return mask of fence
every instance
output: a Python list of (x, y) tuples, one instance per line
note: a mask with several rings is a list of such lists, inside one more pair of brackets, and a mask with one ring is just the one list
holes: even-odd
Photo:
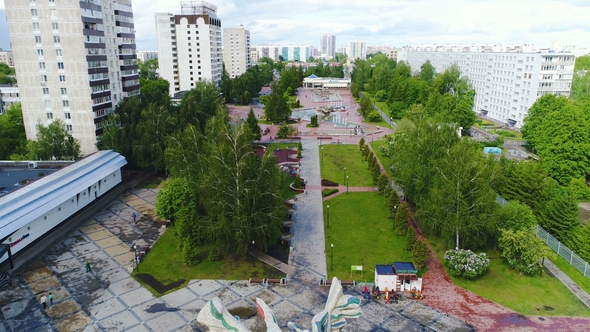
[(590, 278), (590, 265), (574, 253), (559, 241), (552, 236), (546, 231), (544, 229), (537, 225), (535, 230), (535, 234), (541, 239), (563, 258), (578, 270), (586, 277)]

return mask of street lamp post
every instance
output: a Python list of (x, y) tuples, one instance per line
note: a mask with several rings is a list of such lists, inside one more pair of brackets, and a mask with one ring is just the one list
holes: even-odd
[(346, 181), (346, 177), (347, 169), (348, 168), (344, 167), (344, 181), (343, 179), (344, 183)]
[(347, 194), (348, 196), (349, 187), (349, 183), (348, 185), (349, 179), (348, 175), (347, 177), (346, 175), (346, 180)]
[(334, 246), (335, 245), (331, 244), (331, 269), (333, 272), (333, 254)]
[(331, 206), (327, 205), (327, 227), (330, 228), (330, 212), (329, 212), (330, 207)]
[(321, 151), (322, 150), (321, 162), (323, 163), (324, 152), (324, 148), (322, 147)]
[[(256, 257), (252, 256), (253, 260), (253, 267), (255, 267), (255, 258)], [(255, 243), (254, 239), (252, 242), (252, 246), (254, 250)]]
[(139, 272), (139, 260), (137, 254), (137, 246), (135, 245), (133, 245), (134, 253), (134, 258), (136, 266), (137, 271)]

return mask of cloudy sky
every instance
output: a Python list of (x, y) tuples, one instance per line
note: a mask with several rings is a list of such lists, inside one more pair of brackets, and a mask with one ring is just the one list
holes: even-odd
[[(222, 22), (222, 27), (232, 27), (242, 25), (250, 31), (252, 45), (265, 44), (304, 44), (318, 47), (321, 34), (330, 33), (335, 35), (337, 47), (345, 46), (348, 41), (359, 39), (367, 42), (368, 46), (402, 46), (406, 45), (458, 43), (467, 44), (475, 43), (482, 44), (534, 44), (538, 46), (549, 46), (553, 41), (581, 46), (590, 46), (590, 0), (298, 0), (294, 1), (274, 0), (210, 0), (218, 9), (217, 13)], [(180, 2), (175, 0), (133, 0), (137, 45), (139, 50), (157, 49), (155, 35), (154, 12), (165, 12), (180, 13)], [(0, 48), (10, 48), (4, 13), (4, 0), (0, 0)]]

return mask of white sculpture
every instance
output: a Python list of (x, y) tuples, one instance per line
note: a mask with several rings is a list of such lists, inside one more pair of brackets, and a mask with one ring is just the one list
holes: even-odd
[[(326, 304), (323, 310), (312, 318), (311, 325), (311, 332), (329, 332), (341, 330), (346, 324), (346, 318), (357, 318), (361, 315), (360, 310), (361, 299), (348, 295), (343, 295), (342, 287), (340, 281), (334, 276)], [(227, 331), (242, 332), (252, 332), (247, 328), (241, 322), (229, 313), (219, 298), (214, 297), (202, 308), (197, 317), (198, 322), (208, 327), (211, 332), (223, 332)], [(263, 300), (257, 298), (256, 303), (259, 316), (264, 320), (267, 327), (267, 332), (280, 332), (277, 319), (272, 311)], [(288, 327), (297, 332), (309, 332), (309, 330), (304, 330), (295, 323), (289, 322)]]

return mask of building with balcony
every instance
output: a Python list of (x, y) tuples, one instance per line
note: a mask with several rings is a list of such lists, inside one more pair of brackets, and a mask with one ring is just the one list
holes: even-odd
[(442, 73), (453, 64), (457, 64), (463, 76), (467, 77), (476, 92), (473, 109), (479, 115), (499, 121), (510, 127), (521, 128), (530, 108), (538, 98), (545, 94), (553, 94), (559, 96), (569, 96), (573, 77), (575, 57), (572, 53), (535, 52), (523, 52), (523, 48), (510, 48), (506, 51), (499, 52), (497, 48), (480, 47), (432, 48), (427, 48), (406, 48), (398, 53), (398, 61), (403, 61), (410, 65), (413, 72), (417, 72), (426, 61), (430, 61), (438, 73)]
[(16, 84), (7, 84), (5, 85), (0, 85), (0, 115), (3, 115), (10, 106), (16, 103), (20, 103), (19, 89)]
[(348, 59), (352, 60), (361, 59), (359, 60), (364, 60), (366, 59), (367, 51), (367, 46), (366, 42), (357, 40), (349, 42), (349, 45), (347, 49), (347, 55)]
[(243, 26), (224, 29), (224, 37), (223, 60), (225, 65), (225, 69), (231, 78), (234, 78), (242, 74), (251, 66), (250, 41), (250, 33)]
[(274, 45), (258, 45), (251, 48), (256, 51), (258, 55), (258, 59), (265, 57), (269, 57), (274, 61), (278, 61), (281, 59), (284, 61), (297, 61), (306, 62), (309, 58), (311, 56), (310, 51), (310, 46), (301, 45), (297, 46), (289, 45), (290, 46)]
[(142, 61), (143, 62), (150, 60), (157, 59), (158, 57), (158, 52), (156, 51), (137, 51), (137, 59)]
[(170, 95), (173, 97), (175, 93), (193, 89), (198, 81), (209, 81), (219, 85), (221, 79), (223, 68), (221, 21), (216, 15), (217, 7), (207, 2), (202, 1), (182, 1), (181, 6), (181, 15), (176, 15), (169, 13), (155, 13), (155, 18), (158, 48), (158, 60), (160, 77), (166, 79), (170, 84)]
[(97, 150), (96, 143), (102, 132), (102, 122), (120, 101), (127, 97), (139, 94), (139, 79), (136, 53), (134, 25), (131, 0), (61, 0), (57, 1), (33, 0), (5, 0), (7, 22), (10, 35), (27, 139), (35, 140), (37, 135), (36, 123), (47, 125), (57, 119), (61, 119), (72, 136), (80, 141), (82, 154), (87, 155)]

